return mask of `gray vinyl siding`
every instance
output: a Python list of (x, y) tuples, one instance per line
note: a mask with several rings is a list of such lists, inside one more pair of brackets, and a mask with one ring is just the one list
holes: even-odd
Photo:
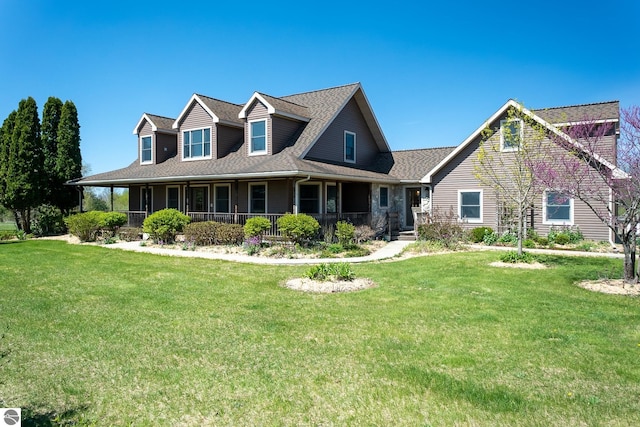
[(293, 144), (293, 140), (294, 136), (298, 136), (301, 130), (304, 126), (304, 123), (279, 117), (272, 117), (272, 148), (271, 152), (275, 154), (281, 151), (289, 145)]
[(175, 156), (177, 152), (177, 134), (172, 134), (156, 133), (155, 136), (156, 142), (155, 147), (156, 149), (154, 159), (155, 163), (161, 163), (165, 161), (170, 158)]
[(356, 134), (356, 161), (355, 165), (364, 167), (372, 164), (380, 151), (371, 133), (355, 100), (351, 99), (306, 155), (306, 159), (322, 160), (353, 165), (353, 163), (344, 163), (344, 132), (348, 131)]
[[(457, 215), (458, 211), (458, 190), (482, 190), (482, 223), (463, 223), (463, 227), (470, 229), (481, 226), (497, 228), (497, 198), (493, 189), (480, 183), (475, 176), (474, 162), (477, 158), (480, 139), (479, 137), (465, 148), (432, 178), (432, 206), (434, 210), (443, 213), (448, 213), (450, 209)], [(586, 205), (578, 200), (574, 200), (574, 226), (578, 226), (586, 238), (600, 241), (609, 239), (609, 230)], [(533, 229), (541, 235), (547, 235), (551, 226), (543, 224), (543, 194), (541, 193), (535, 197), (534, 208), (534, 220)], [(491, 141), (499, 138), (499, 134), (494, 134)], [(514, 153), (502, 153), (502, 155), (512, 156)], [(543, 143), (551, 143), (548, 139)], [(530, 227), (530, 217), (528, 223)]]
[(273, 154), (272, 145), (272, 120), (265, 105), (258, 101), (256, 101), (248, 111), (247, 116), (247, 121), (245, 127), (245, 135), (244, 137), (247, 155), (250, 155), (250, 122), (257, 120), (266, 119), (266, 141), (267, 155)]
[(229, 154), (236, 146), (242, 143), (244, 134), (242, 128), (236, 128), (223, 125), (217, 123), (217, 158), (222, 158)]
[(216, 131), (216, 127), (214, 126), (212, 117), (203, 109), (201, 105), (196, 102), (195, 101), (180, 125), (180, 131), (178, 135), (177, 144), (178, 146), (177, 153), (180, 159), (182, 159), (183, 143), (183, 131), (211, 127), (211, 152), (213, 159), (217, 151), (216, 142), (217, 138)]

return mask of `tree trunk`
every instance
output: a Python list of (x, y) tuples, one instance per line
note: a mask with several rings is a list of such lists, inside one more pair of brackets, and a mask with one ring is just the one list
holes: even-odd
[(20, 220), (17, 210), (12, 210), (12, 212), (13, 212), (16, 225), (16, 227), (18, 231), (22, 230), (22, 226)]
[(518, 219), (517, 244), (517, 252), (518, 256), (522, 256), (523, 252), (523, 231), (524, 225), (522, 209), (519, 209)]
[(622, 242), (624, 250), (624, 281), (628, 283), (634, 283), (636, 280), (636, 251), (635, 236), (630, 237), (632, 238), (626, 239)]

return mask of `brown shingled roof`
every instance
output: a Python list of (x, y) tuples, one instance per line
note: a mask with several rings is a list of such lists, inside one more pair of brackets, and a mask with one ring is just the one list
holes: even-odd
[(546, 121), (553, 124), (562, 124), (587, 120), (619, 120), (619, 101), (612, 101), (608, 102), (596, 103), (534, 110), (531, 111)]
[(208, 108), (217, 115), (220, 120), (243, 125), (243, 121), (237, 116), (242, 108), (242, 105), (235, 104), (206, 96), (197, 94), (197, 95)]
[(156, 115), (148, 113), (145, 114), (151, 122), (159, 129), (166, 130), (172, 130), (172, 126), (175, 119)]

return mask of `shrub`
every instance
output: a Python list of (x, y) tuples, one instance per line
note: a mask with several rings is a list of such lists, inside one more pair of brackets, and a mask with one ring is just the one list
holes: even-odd
[(548, 246), (549, 244), (549, 239), (545, 237), (538, 237), (536, 240), (537, 244), (541, 246)]
[(257, 236), (253, 236), (248, 238), (247, 238), (244, 244), (245, 249), (249, 255), (254, 255), (258, 253), (260, 251), (261, 247), (261, 238)]
[(460, 242), (464, 240), (465, 233), (463, 228), (458, 221), (457, 216), (451, 208), (448, 213), (442, 213), (436, 209), (433, 214), (427, 215), (427, 222), (418, 226), (418, 235), (420, 239), (430, 241), (439, 241), (446, 249), (453, 249), (457, 248)]
[(34, 235), (39, 236), (57, 235), (63, 233), (66, 229), (66, 228), (62, 213), (57, 207), (46, 204), (38, 207), (35, 212), (33, 227), (32, 227)]
[(190, 217), (175, 209), (162, 209), (152, 214), (145, 219), (143, 223), (143, 231), (149, 234), (152, 239), (156, 242), (162, 241), (166, 243), (174, 241), (176, 233), (182, 231), (185, 225), (187, 225), (190, 221)]
[(244, 226), (244, 233), (245, 237), (249, 238), (254, 237), (260, 237), (261, 239), (266, 231), (270, 230), (272, 225), (270, 219), (263, 217), (252, 217), (247, 220)]
[(277, 219), (277, 224), (280, 231), (285, 238), (290, 240), (297, 244), (305, 244), (316, 236), (320, 226), (316, 219), (306, 214), (287, 214)]
[(523, 242), (523, 247), (528, 248), (535, 248), (536, 244), (534, 240), (532, 239), (525, 239)]
[(553, 242), (559, 245), (565, 245), (569, 243), (570, 243), (570, 239), (568, 235), (564, 234), (558, 234), (554, 236)]
[(582, 241), (584, 237), (578, 226), (574, 228), (565, 226), (563, 227), (551, 227), (548, 234), (548, 238), (550, 242), (555, 243), (560, 245), (564, 245), (569, 243), (574, 244)]
[(5, 230), (1, 230), (0, 233), (0, 241), (6, 240), (10, 240), (17, 236), (15, 231)]
[(339, 243), (343, 246), (349, 246), (354, 243), (355, 235), (355, 226), (349, 222), (343, 221), (338, 221), (336, 224), (336, 228), (335, 235)]
[(119, 239), (123, 240), (128, 242), (138, 240), (142, 237), (142, 229), (138, 227), (120, 227), (117, 232)]
[(495, 244), (498, 240), (498, 235), (494, 232), (490, 232), (492, 233), (485, 234), (483, 238), (483, 243), (486, 245), (490, 246)]
[(531, 263), (535, 261), (535, 257), (531, 254), (527, 252), (523, 252), (520, 256), (517, 251), (509, 251), (504, 253), (500, 257), (500, 261), (507, 263), (519, 263), (517, 262)]
[(357, 244), (368, 241), (372, 240), (375, 236), (375, 231), (370, 226), (366, 225), (360, 225), (355, 227), (355, 231), (354, 236)]
[(89, 211), (89, 212), (74, 214), (64, 219), (65, 224), (66, 224), (70, 234), (78, 237), (82, 242), (95, 241), (101, 225), (102, 216), (103, 212), (97, 211)]
[(244, 231), (243, 226), (239, 224), (235, 224), (219, 223), (217, 227), (216, 240), (216, 244), (231, 245), (239, 245), (243, 241), (244, 235)]
[(310, 267), (305, 273), (305, 277), (310, 278), (308, 279), (323, 281), (332, 279), (352, 281), (355, 277), (355, 273), (352, 271), (350, 263), (344, 263), (330, 264), (326, 264), (324, 263)]
[(510, 245), (514, 245), (518, 242), (518, 238), (516, 234), (512, 232), (508, 231), (506, 231), (498, 238), (497, 242), (500, 243)]
[(204, 222), (196, 222), (185, 225), (183, 232), (186, 242), (192, 242), (197, 245), (202, 246), (210, 246), (216, 244), (218, 231), (220, 223), (212, 221), (208, 221)]
[(484, 239), (485, 235), (489, 234), (493, 234), (493, 229), (490, 227), (486, 227), (482, 226), (484, 227), (477, 227), (471, 230), (470, 237), (471, 241), (474, 243), (479, 243), (484, 241)]
[(108, 234), (108, 237), (112, 237), (116, 235), (117, 230), (122, 226), (126, 224), (128, 219), (126, 213), (116, 212), (102, 212), (101, 216), (100, 225), (101, 229), (104, 234)]

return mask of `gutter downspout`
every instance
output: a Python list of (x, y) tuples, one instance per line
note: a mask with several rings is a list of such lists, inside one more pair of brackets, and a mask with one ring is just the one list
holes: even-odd
[(307, 178), (301, 179), (294, 182), (294, 186), (293, 190), (294, 190), (293, 210), (293, 214), (297, 215), (298, 213), (298, 205), (299, 199), (298, 201), (299, 193), (299, 184), (305, 182), (309, 181), (312, 177), (308, 174)]

